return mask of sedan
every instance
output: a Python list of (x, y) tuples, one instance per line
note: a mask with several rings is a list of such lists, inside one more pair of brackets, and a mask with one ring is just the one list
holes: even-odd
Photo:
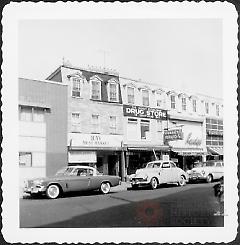
[(107, 194), (110, 190), (111, 187), (116, 186), (120, 184), (120, 177), (116, 176), (112, 176), (100, 174), (95, 168), (86, 166), (69, 166), (59, 170), (55, 175), (56, 176), (51, 177), (32, 179), (25, 182), (24, 192), (32, 195), (41, 194), (46, 194), (48, 198), (53, 199), (58, 198), (62, 194), (67, 192), (76, 191), (81, 191), (100, 190), (102, 194)]

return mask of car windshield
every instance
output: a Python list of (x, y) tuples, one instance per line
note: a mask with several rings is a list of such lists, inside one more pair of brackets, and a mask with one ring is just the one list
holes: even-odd
[(54, 174), (57, 176), (60, 176), (65, 175), (63, 176), (67, 175), (71, 175), (71, 173), (73, 169), (74, 168), (69, 167), (65, 168), (67, 167), (63, 168), (56, 172), (58, 173)]
[(202, 165), (205, 166), (210, 167), (215, 165), (215, 162), (206, 162)]
[(146, 163), (146, 167), (144, 168), (159, 168), (161, 164), (161, 162), (148, 162), (150, 163)]
[(203, 163), (201, 162), (195, 162), (194, 165), (194, 167), (202, 167), (203, 165)]

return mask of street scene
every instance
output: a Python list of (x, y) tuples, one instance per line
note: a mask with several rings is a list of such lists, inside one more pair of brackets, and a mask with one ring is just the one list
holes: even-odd
[(222, 85), (222, 34), (221, 21), (214, 19), (178, 19), (100, 20), (24, 20), (19, 22), (19, 75), (18, 79), (19, 165), (19, 228), (74, 228), (149, 227), (224, 227), (224, 218), (226, 214), (224, 207), (224, 133)]

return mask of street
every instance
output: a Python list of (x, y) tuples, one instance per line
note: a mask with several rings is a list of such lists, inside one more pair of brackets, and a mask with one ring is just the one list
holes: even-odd
[(176, 187), (176, 185), (164, 185), (155, 190), (143, 188), (138, 190), (126, 189), (121, 190), (115, 186), (108, 195), (103, 195), (97, 192), (68, 194), (58, 199), (50, 200), (44, 197), (36, 198), (26, 197), (20, 199), (20, 228), (41, 227), (55, 228), (53, 227), (74, 228), (105, 227), (146, 227), (197, 226), (224, 226), (224, 216), (213, 215), (219, 210), (219, 203), (214, 195), (213, 188), (214, 183), (209, 184), (205, 183), (199, 183), (197, 184), (188, 184), (183, 187)]

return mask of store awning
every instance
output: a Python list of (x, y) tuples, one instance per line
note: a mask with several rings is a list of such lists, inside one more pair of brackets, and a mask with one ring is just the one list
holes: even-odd
[(210, 153), (212, 155), (223, 155), (223, 147), (207, 147), (208, 153)]
[(179, 155), (186, 156), (190, 156), (203, 155), (207, 153), (202, 149), (204, 148), (172, 148), (172, 152), (173, 151), (179, 154)]
[(157, 151), (169, 151), (169, 146), (163, 146), (165, 145), (161, 146), (145, 145), (123, 145), (130, 151), (154, 151), (152, 150)]

